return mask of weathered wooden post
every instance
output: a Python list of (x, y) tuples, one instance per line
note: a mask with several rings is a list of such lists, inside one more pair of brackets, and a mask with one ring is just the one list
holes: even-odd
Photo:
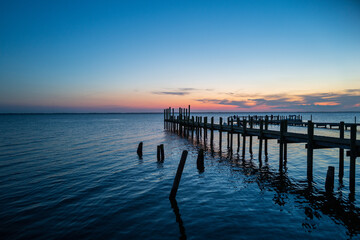
[[(287, 157), (287, 143), (284, 139), (284, 160), (286, 163)], [(283, 127), (284, 129), (284, 134), (287, 133), (288, 126), (287, 121), (288, 120), (283, 120), (284, 124), (283, 122), (284, 126)]]
[(160, 158), (162, 162), (163, 162), (165, 158), (164, 153), (164, 145), (162, 144), (160, 144), (160, 151), (161, 157)]
[(164, 109), (164, 129), (166, 129), (166, 109)]
[(308, 121), (308, 134), (307, 153), (307, 177), (308, 181), (312, 181), (313, 179), (313, 147), (314, 129), (314, 125), (312, 121)]
[(246, 119), (243, 119), (243, 140), (242, 155), (243, 159), (245, 158), (245, 154), (246, 140), (246, 129), (247, 123)]
[(173, 117), (172, 118), (173, 122), (172, 126), (173, 124), (173, 131), (175, 134), (176, 130), (176, 126), (175, 119), (176, 121), (175, 116), (175, 110), (173, 107), (172, 111)]
[(190, 113), (190, 105), (188, 105), (188, 112), (189, 118), (191, 116)]
[(213, 149), (213, 141), (214, 135), (213, 131), (214, 123), (214, 117), (211, 117), (211, 131), (210, 135), (211, 133), (210, 140), (211, 149)]
[(219, 122), (220, 126), (219, 135), (219, 149), (221, 153), (222, 147), (222, 121), (223, 121), (222, 117), (220, 117)]
[(141, 158), (142, 158), (143, 153), (142, 148), (143, 150), (143, 142), (140, 142), (137, 149), (137, 153), (140, 159)]
[(199, 117), (196, 117), (196, 142), (199, 143)]
[(203, 135), (204, 139), (204, 145), (206, 149), (206, 145), (207, 131), (207, 117), (204, 117), (204, 137)]
[[(230, 142), (229, 137), (229, 131), (227, 131), (227, 149), (229, 149)], [(227, 121), (227, 126), (230, 126), (229, 121), (230, 118), (228, 116)]]
[(259, 145), (259, 154), (258, 156), (260, 163), (262, 159), (262, 148), (263, 132), (263, 120), (260, 120), (260, 124), (259, 128), (260, 128)]
[(233, 124), (233, 119), (231, 119), (231, 133), (230, 146), (230, 150), (232, 153), (233, 149), (233, 131), (234, 133)]
[[(266, 158), (268, 155), (268, 142), (267, 138), (265, 138), (264, 143), (264, 151)], [(265, 119), (265, 130), (268, 130), (269, 119), (267, 114), (266, 116)]]
[[(240, 133), (238, 133), (237, 136), (237, 152), (239, 152), (240, 148)], [(237, 126), (239, 129), (240, 125), (240, 120), (238, 116), (237, 118)]]
[[(339, 151), (339, 176), (340, 180), (342, 180), (344, 173), (344, 149), (340, 148)], [(344, 139), (344, 122), (342, 122), (344, 121), (340, 122), (339, 128), (340, 132), (340, 139)]]
[(351, 124), (350, 133), (350, 192), (355, 193), (355, 175), (356, 159), (357, 155), (356, 142), (356, 124)]
[(184, 167), (188, 153), (186, 150), (184, 150), (181, 157), (178, 167), (176, 175), (174, 179), (174, 180), (171, 192), (169, 198), (170, 199), (175, 199), (177, 192), (178, 188), (181, 178)]
[(187, 136), (185, 137), (189, 138), (190, 132), (190, 127), (191, 129), (190, 122), (190, 116), (188, 116), (187, 119), (187, 135), (186, 133)]
[(157, 145), (157, 161), (160, 162), (161, 160), (161, 152), (160, 145)]
[(198, 153), (197, 164), (197, 169), (200, 171), (198, 172), (203, 172), (204, 170), (204, 150), (202, 149), (200, 149)]
[[(249, 152), (251, 156), (253, 155), (252, 146), (252, 137), (253, 136), (249, 135)], [(253, 127), (253, 117), (251, 117), (250, 120), (250, 126), (249, 126), (251, 130)]]
[(195, 123), (194, 116), (192, 116), (192, 123), (191, 132), (192, 130), (191, 136), (193, 142), (194, 134), (194, 127)]
[(334, 176), (335, 168), (333, 166), (329, 166), (327, 172), (326, 180), (325, 185), (326, 192), (328, 192), (328, 193), (333, 191), (334, 187)]
[(285, 130), (284, 126), (284, 122), (282, 119), (280, 122), (280, 137), (279, 144), (280, 142), (279, 155), (279, 169), (282, 173), (283, 168), (283, 164), (284, 150), (284, 134)]

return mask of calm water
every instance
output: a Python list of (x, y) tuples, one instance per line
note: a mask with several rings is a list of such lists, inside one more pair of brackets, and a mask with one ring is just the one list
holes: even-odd
[[(0, 234), (2, 239), (175, 239), (183, 238), (200, 239), (360, 239), (360, 183), (359, 164), (357, 164), (355, 198), (349, 197), (349, 159), (345, 157), (345, 176), (342, 183), (337, 179), (338, 161), (338, 149), (323, 149), (314, 151), (314, 182), (311, 189), (306, 180), (306, 150), (303, 144), (289, 144), (285, 174), (279, 174), (278, 165), (279, 150), (276, 140), (269, 140), (269, 157), (260, 164), (257, 155), (257, 139), (253, 139), (254, 156), (250, 156), (247, 149), (245, 159), (241, 159), (235, 151), (231, 158), (226, 151), (219, 155), (217, 133), (215, 137), (215, 152), (207, 151), (205, 155), (205, 172), (199, 173), (196, 168), (197, 151), (203, 145), (197, 145), (172, 133), (163, 130), (163, 114), (87, 114), (81, 115), (0, 115)], [(182, 150), (189, 151), (177, 197), (177, 204), (172, 206), (168, 198)], [(360, 120), (360, 114), (348, 113), (312, 113), (314, 121), (354, 122), (354, 115)], [(332, 196), (325, 197), (324, 186), (327, 168), (330, 164), (336, 168), (335, 190)], [(156, 145), (165, 144), (165, 163), (156, 163)], [(141, 160), (135, 155), (139, 141), (144, 141), (144, 156)], [(333, 135), (338, 133), (324, 130), (316, 130), (316, 134)], [(305, 131), (299, 128), (289, 128), (289, 131)], [(210, 114), (217, 118), (228, 114)], [(310, 119), (310, 114), (303, 114), (304, 119)], [(226, 149), (225, 134), (222, 149)]]

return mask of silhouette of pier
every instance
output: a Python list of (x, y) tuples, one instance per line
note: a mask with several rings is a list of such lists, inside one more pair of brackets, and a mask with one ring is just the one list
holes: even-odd
[[(214, 150), (214, 132), (218, 131), (219, 139), (219, 151), (222, 152), (222, 133), (227, 133), (227, 147), (232, 154), (233, 150), (233, 134), (238, 135), (237, 151), (240, 152), (240, 135), (242, 139), (242, 157), (245, 157), (247, 137), (249, 142), (249, 151), (251, 155), (253, 154), (252, 143), (253, 137), (257, 137), (259, 142), (258, 157), (260, 162), (264, 154), (267, 159), (268, 151), (268, 140), (273, 139), (277, 140), (279, 147), (279, 170), (283, 171), (284, 162), (287, 158), (287, 144), (296, 143), (306, 143), (305, 147), (307, 150), (307, 178), (310, 183), (313, 179), (313, 153), (315, 149), (332, 148), (339, 148), (339, 161), (338, 174), (341, 181), (344, 174), (344, 151), (346, 151), (346, 156), (350, 157), (350, 161), (349, 188), (351, 193), (355, 194), (355, 173), (356, 159), (360, 153), (360, 141), (356, 140), (357, 124), (346, 123), (342, 122), (336, 123), (315, 123), (311, 121), (303, 122), (301, 115), (290, 115), (290, 117), (278, 116), (236, 116), (228, 117), (227, 124), (223, 124), (223, 118), (219, 117), (219, 122), (215, 124), (213, 116), (208, 122), (208, 117), (191, 116), (190, 111), (190, 106), (187, 108), (180, 108), (176, 114), (174, 108), (164, 109), (164, 127), (168, 130), (193, 140), (196, 138), (196, 143), (203, 142), (206, 149), (208, 134), (210, 131), (210, 148)], [(331, 128), (336, 127), (339, 132), (339, 137), (334, 137), (314, 135), (314, 126), (320, 127), (323, 126)], [(307, 133), (297, 133), (288, 131), (288, 125), (307, 127)], [(344, 139), (344, 132), (348, 127), (350, 130), (350, 139)], [(279, 130), (269, 130), (269, 124), (275, 124), (279, 125)]]

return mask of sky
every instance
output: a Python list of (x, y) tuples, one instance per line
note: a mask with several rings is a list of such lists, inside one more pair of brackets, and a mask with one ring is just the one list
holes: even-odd
[(195, 111), (360, 111), (360, 0), (317, 1), (267, 0), (205, 1), (187, 0), (145, 1), (90, 1), (35, 1), (1, 0), (0, 5), (0, 113), (43, 112), (159, 112), (168, 107), (185, 107), (190, 104)]

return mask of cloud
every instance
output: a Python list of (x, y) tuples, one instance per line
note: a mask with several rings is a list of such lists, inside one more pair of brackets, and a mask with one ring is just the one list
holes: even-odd
[(155, 91), (151, 92), (154, 94), (163, 95), (172, 95), (181, 96), (188, 95), (194, 92), (199, 91), (213, 91), (213, 89), (207, 89), (189, 88), (179, 88), (175, 89), (169, 89), (162, 91)]
[(190, 93), (186, 91), (178, 91), (174, 92), (166, 91), (159, 92), (155, 91), (156, 92), (152, 92), (153, 94), (164, 95), (175, 95), (180, 96), (187, 95)]
[(243, 97), (243, 99), (238, 99), (239, 94), (230, 94), (234, 99), (206, 99), (208, 98), (200, 99), (196, 100), (203, 103), (209, 103), (221, 105), (234, 106), (238, 107), (240, 109), (254, 109), (258, 108), (270, 110), (282, 110), (305, 111), (352, 111), (359, 110), (360, 102), (360, 89), (347, 89), (339, 92), (320, 93), (302, 94), (280, 94), (258, 95), (254, 95), (251, 97)]

